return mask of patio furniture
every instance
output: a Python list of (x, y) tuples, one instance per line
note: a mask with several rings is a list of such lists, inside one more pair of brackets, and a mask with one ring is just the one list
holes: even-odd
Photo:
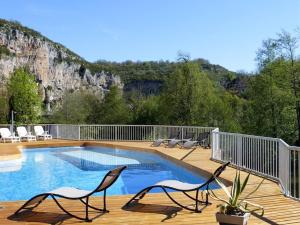
[[(136, 202), (137, 202), (143, 198), (148, 192), (154, 188), (161, 188), (170, 199), (171, 200), (176, 204), (185, 209), (196, 212), (202, 212), (199, 208), (199, 204), (203, 204), (206, 206), (205, 207), (210, 204), (212, 204), (208, 202), (208, 194), (209, 186), (226, 168), (230, 163), (231, 162), (227, 162), (218, 167), (213, 174), (206, 182), (199, 184), (194, 184), (181, 182), (177, 180), (165, 180), (157, 183), (151, 186), (147, 187), (143, 189), (139, 192), (125, 204), (125, 206), (129, 207), (131, 203)], [(177, 201), (168, 193), (167, 189), (170, 189), (175, 191), (179, 191), (195, 202), (195, 208), (191, 208), (183, 205)], [(202, 200), (199, 200), (199, 191), (204, 188), (205, 188), (205, 200), (203, 201), (203, 191), (201, 195), (202, 196)], [(196, 191), (196, 197), (194, 197), (187, 193), (188, 192), (193, 192), (191, 191)]]
[(20, 126), (22, 127), (17, 127), (17, 131), (19, 138), (20, 136), (21, 141), (24, 140), (29, 142), (30, 141), (36, 141), (36, 136), (32, 135), (31, 134), (30, 132), (29, 134), (24, 126)]
[[(89, 222), (93, 221), (89, 217), (88, 212), (89, 208), (105, 213), (106, 212), (110, 212), (106, 208), (106, 191), (117, 179), (120, 175), (122, 171), (126, 168), (126, 166), (122, 166), (108, 172), (104, 177), (99, 185), (92, 191), (82, 190), (72, 187), (63, 187), (44, 193), (37, 195), (33, 197), (29, 200), (20, 208), (14, 213), (16, 215), (23, 210), (31, 210), (35, 208), (44, 201), (47, 197), (51, 197), (62, 211), (63, 211), (70, 216), (82, 220)], [(78, 200), (84, 204), (85, 208), (85, 217), (80, 217), (71, 213), (60, 204), (57, 198), (62, 198), (72, 200)], [(89, 197), (98, 192), (104, 191), (103, 200), (103, 209), (97, 208), (89, 204)]]
[(205, 147), (209, 147), (209, 143), (208, 141), (210, 134), (210, 132), (202, 132), (204, 133), (200, 133), (195, 141), (189, 140), (191, 141), (187, 141), (183, 143), (179, 143), (179, 144), (182, 148), (186, 148), (189, 149), (194, 147), (201, 146), (207, 148)]
[(156, 147), (160, 146), (163, 143), (169, 141), (173, 139), (178, 139), (180, 136), (181, 131), (180, 133), (180, 131), (176, 131), (175, 133), (173, 130), (173, 133), (172, 131), (167, 139), (162, 139), (160, 138), (154, 141), (151, 145), (151, 146)]
[(186, 132), (186, 134), (184, 135), (182, 139), (175, 139), (169, 140), (166, 146), (170, 148), (174, 148), (177, 144), (184, 143), (187, 141), (189, 141), (193, 139), (194, 135), (194, 133), (192, 132)]
[(34, 126), (34, 130), (37, 138), (39, 140), (45, 140), (52, 139), (52, 135), (48, 134), (48, 131), (44, 131), (43, 127), (41, 126)]
[(20, 138), (13, 135), (11, 133), (8, 128), (0, 128), (1, 141), (4, 143), (7, 141), (10, 142), (20, 142)]

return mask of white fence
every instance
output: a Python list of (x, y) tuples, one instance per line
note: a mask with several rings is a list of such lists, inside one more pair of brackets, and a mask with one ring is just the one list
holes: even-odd
[(299, 177), (300, 173), (300, 148), (298, 147), (290, 146), (280, 139), (232, 133), (221, 132), (217, 129), (212, 131), (212, 159), (218, 160), (224, 162), (229, 161), (236, 166), (279, 181), (284, 192), (287, 196), (299, 199), (300, 195)]
[[(152, 141), (159, 138), (168, 138), (172, 134), (180, 134), (179, 138), (183, 138), (186, 133), (193, 133), (195, 140), (200, 133), (206, 132), (210, 132), (216, 128), (210, 127), (184, 126), (149, 125), (81, 125), (59, 124), (40, 124), (45, 128), (43, 129), (47, 131), (55, 138), (71, 140), (97, 140), (120, 141)], [(26, 125), (27, 130), (33, 132), (33, 125)], [(10, 125), (4, 124), (0, 125), (0, 127), (10, 127)]]
[(89, 140), (98, 140), (121, 141), (152, 141), (158, 138), (168, 138), (171, 134), (180, 133), (181, 139), (187, 132), (194, 133), (195, 138), (201, 133), (206, 132), (210, 132), (215, 128), (209, 127), (181, 126), (173, 126), (151, 125), (52, 125), (57, 127), (56, 131), (57, 138), (66, 139)]

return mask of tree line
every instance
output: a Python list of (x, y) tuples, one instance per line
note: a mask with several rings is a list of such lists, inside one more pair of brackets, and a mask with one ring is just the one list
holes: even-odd
[(295, 36), (282, 30), (276, 37), (263, 41), (261, 48), (257, 52), (258, 72), (247, 80), (247, 86), (245, 92), (241, 95), (225, 88), (218, 82), (210, 77), (208, 73), (200, 68), (198, 63), (191, 60), (186, 55), (180, 55), (178, 62), (169, 67), (163, 65), (168, 74), (164, 81), (164, 87), (160, 94), (155, 96), (145, 96), (138, 92), (133, 92), (125, 94), (117, 86), (112, 86), (106, 96), (98, 96), (88, 90), (81, 90), (73, 92), (66, 92), (62, 101), (54, 110), (53, 114), (49, 116), (42, 116), (43, 106), (38, 87), (35, 82), (34, 76), (24, 69), (19, 69), (15, 71), (6, 87), (0, 90), (0, 119), (2, 123), (9, 122), (9, 113), (12, 109), (17, 112), (15, 120), (19, 123), (35, 123), (39, 122), (50, 123), (91, 124), (161, 124), (210, 126), (219, 127), (224, 131), (244, 133), (282, 138), (290, 144), (300, 144), (300, 62), (297, 54), (298, 40)]

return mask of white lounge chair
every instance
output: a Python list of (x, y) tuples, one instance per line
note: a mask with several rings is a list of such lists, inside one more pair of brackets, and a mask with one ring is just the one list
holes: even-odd
[(27, 131), (25, 127), (21, 126), (22, 127), (17, 127), (17, 131), (19, 138), (20, 136), (21, 141), (24, 140), (29, 142), (30, 141), (36, 141), (36, 136), (32, 135), (29, 133)]
[(1, 141), (5, 143), (6, 141), (14, 143), (12, 142), (20, 142), (20, 138), (13, 135), (11, 133), (8, 128), (0, 128)]
[(41, 126), (34, 126), (34, 130), (38, 140), (45, 140), (52, 139), (52, 135), (48, 134), (48, 131), (44, 131), (43, 127)]
[[(157, 183), (151, 186), (147, 187), (143, 189), (139, 192), (126, 203), (125, 206), (128, 207), (133, 203), (135, 203), (142, 199), (148, 192), (154, 188), (161, 188), (170, 199), (171, 200), (176, 204), (185, 209), (196, 212), (200, 212), (203, 210), (199, 209), (199, 204), (201, 204), (205, 207), (210, 204), (212, 204), (208, 202), (208, 195), (209, 185), (213, 182), (214, 182), (217, 177), (223, 172), (230, 163), (231, 162), (227, 162), (218, 167), (212, 175), (206, 182), (198, 184), (194, 184), (181, 182), (177, 180), (165, 180)], [(195, 207), (193, 208), (183, 205), (177, 201), (168, 193), (168, 189), (181, 192), (186, 196), (195, 202)], [(199, 191), (204, 189), (205, 190), (206, 190), (205, 194), (206, 198), (204, 200), (203, 197), (203, 192), (202, 195), (202, 200), (199, 200)], [(193, 192), (196, 191), (196, 197), (194, 197), (187, 193), (188, 192)]]
[[(93, 220), (89, 219), (88, 212), (89, 208), (105, 213), (106, 212), (110, 212), (106, 208), (106, 191), (117, 179), (120, 175), (122, 171), (127, 167), (123, 166), (110, 171), (104, 176), (104, 177), (99, 185), (95, 189), (91, 191), (83, 190), (72, 187), (63, 187), (53, 190), (49, 192), (43, 193), (35, 196), (30, 199), (13, 214), (17, 215), (20, 212), (24, 210), (31, 210), (35, 208), (44, 201), (47, 197), (51, 197), (62, 211), (63, 211), (70, 216), (85, 221), (90, 222)], [(78, 200), (84, 204), (85, 208), (85, 217), (80, 217), (71, 213), (62, 206), (59, 202), (57, 198), (62, 198), (72, 200)], [(89, 197), (98, 192), (104, 191), (103, 199), (104, 203), (103, 209), (97, 208), (89, 204)]]

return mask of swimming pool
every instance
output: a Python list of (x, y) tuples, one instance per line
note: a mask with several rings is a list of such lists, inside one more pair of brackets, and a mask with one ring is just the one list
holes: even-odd
[[(26, 200), (35, 195), (44, 192), (63, 186), (70, 186), (88, 190), (93, 190), (99, 183), (107, 172), (117, 166), (124, 165), (128, 167), (114, 185), (108, 189), (107, 195), (114, 195), (133, 194), (144, 188), (162, 180), (169, 179), (176, 179), (183, 182), (196, 183), (200, 183), (206, 180), (206, 177), (199, 175), (156, 154), (147, 152), (101, 147), (59, 147), (55, 148), (44, 148), (26, 149), (23, 151), (21, 159), (3, 162), (0, 162), (0, 201)], [(210, 188), (217, 188), (217, 184), (212, 184)]]

